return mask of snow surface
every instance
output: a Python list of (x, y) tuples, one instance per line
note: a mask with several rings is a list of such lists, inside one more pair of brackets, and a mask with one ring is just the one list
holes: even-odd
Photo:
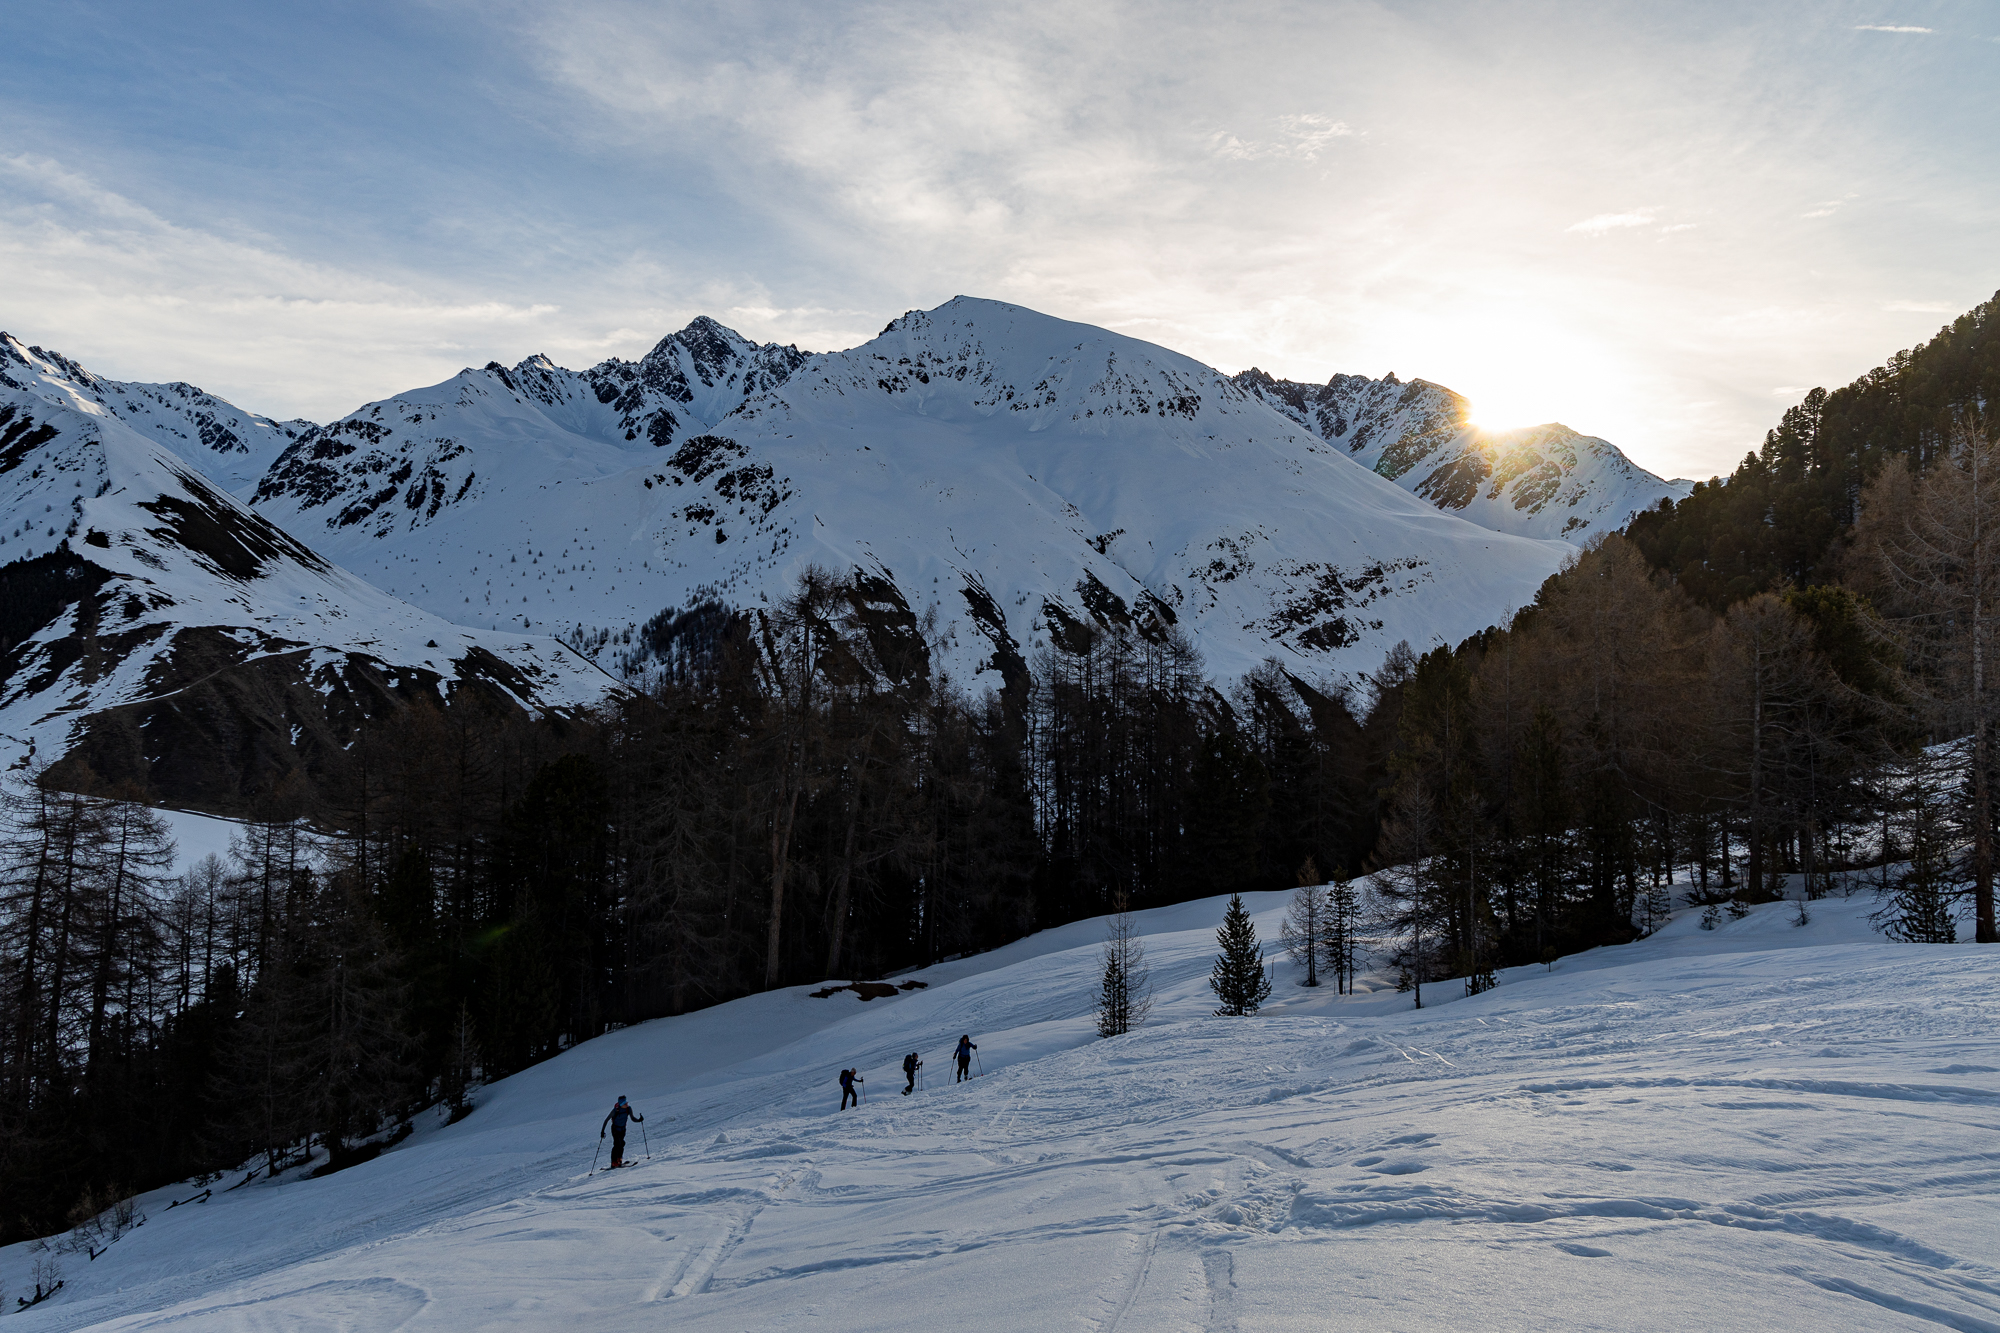
[[(1205, 986), (1220, 898), (1138, 914), (1161, 1000), (1145, 1030), (1106, 1042), (1092, 1036), (1088, 997), (1103, 923), (1079, 923), (911, 975), (929, 988), (869, 1002), (794, 988), (612, 1033), (484, 1090), (470, 1119), (419, 1133), (377, 1160), (316, 1182), (291, 1175), (167, 1211), (186, 1185), (141, 1200), (149, 1220), (92, 1262), (64, 1259), (65, 1290), (19, 1320), (29, 1329), (991, 1329), (1863, 1328), (2000, 1328), (2000, 1148), (2000, 951), (1886, 943), (1867, 924), (1871, 895), (1813, 903), (1806, 927), (1783, 902), (1706, 933), (1687, 912), (1649, 940), (1504, 973), (1498, 990), (1446, 1002), (1456, 985), (1427, 986), (1424, 1011), (1381, 984), (1352, 998), (1303, 990), (1280, 964), (1276, 1002), (1253, 1020), (1214, 1019)], [(621, 1092), (649, 1116), (625, 1175), (590, 1172), (599, 1118)], [(946, 1052), (961, 1031), (978, 1041), (983, 1077), (949, 1083)], [(835, 1073), (861, 1066), (869, 1103), (837, 1114)], [(905, 1100), (895, 1066), (913, 1048), (927, 1059), (928, 1086)], [(0, 1250), (0, 1283), (23, 1292), (32, 1254)], [(1273, 937), (1284, 894), (1253, 897), (1260, 934)]]
[[(962, 682), (1049, 642), (1059, 620), (1172, 620), (1188, 632), (1216, 676), (1232, 680), (1273, 654), (1306, 675), (1370, 672), (1399, 639), (1423, 648), (1462, 640), (1526, 604), (1575, 547), (1482, 528), (1409, 493), (1201, 363), (1150, 343), (994, 301), (960, 297), (931, 312), (911, 312), (860, 348), (794, 361), (714, 327), (685, 329), (652, 354), (680, 387), (646, 418), (648, 376), (618, 362), (575, 373), (537, 356), (510, 369), (494, 365), (362, 409), (291, 446), (256, 491), (258, 511), (401, 598), (466, 623), (618, 635), (604, 663), (656, 612), (713, 597), (743, 607), (783, 597), (807, 564), (886, 577), (917, 614), (935, 609), (946, 664)], [(700, 366), (677, 338), (708, 349)]]

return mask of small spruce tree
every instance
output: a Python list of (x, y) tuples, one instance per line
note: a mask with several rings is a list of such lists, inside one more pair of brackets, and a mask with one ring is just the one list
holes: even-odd
[(1243, 1016), (1255, 1014), (1270, 993), (1271, 983), (1264, 970), (1262, 952), (1253, 923), (1239, 893), (1233, 894), (1218, 934), (1219, 952), (1211, 973), (1210, 985), (1221, 1004), (1214, 1012), (1219, 1016)]
[(1907, 819), (1909, 859), (1904, 873), (1896, 877), (1889, 902), (1875, 918), (1892, 939), (1920, 943), (1956, 943), (1954, 908), (1961, 889), (1952, 872), (1951, 839), (1943, 802), (1926, 787), (1924, 774), (1912, 786)]

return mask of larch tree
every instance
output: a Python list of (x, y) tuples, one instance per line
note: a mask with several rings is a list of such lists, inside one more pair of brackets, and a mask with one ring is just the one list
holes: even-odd
[(1330, 924), (1326, 890), (1320, 885), (1317, 868), (1309, 857), (1299, 871), (1299, 883), (1288, 904), (1286, 915), (1281, 925), (1281, 942), (1292, 961), (1305, 969), (1306, 975), (1302, 985), (1317, 988), (1319, 962), (1326, 950)]
[(1152, 1004), (1150, 976), (1143, 945), (1130, 915), (1128, 900), (1121, 894), (1114, 902), (1114, 910), (1107, 920), (1107, 936), (1102, 949), (1100, 982), (1097, 1003), (1097, 1030), (1105, 1038), (1126, 1034), (1144, 1023)]

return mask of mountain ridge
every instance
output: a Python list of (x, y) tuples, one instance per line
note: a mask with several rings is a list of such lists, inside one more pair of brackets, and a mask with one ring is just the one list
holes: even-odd
[[(979, 676), (1000, 657), (1048, 645), (1055, 625), (1131, 623), (1136, 607), (1167, 608), (1221, 674), (1239, 674), (1274, 652), (1304, 672), (1360, 675), (1400, 638), (1426, 643), (1464, 637), (1526, 601), (1572, 546), (1534, 544), (1467, 523), (1374, 476), (1207, 365), (1153, 344), (1002, 303), (961, 296), (933, 311), (908, 311), (862, 347), (815, 356), (729, 339), (713, 321), (697, 330), (719, 355), (704, 365), (710, 395), (655, 393), (673, 425), (646, 428), (594, 372), (565, 371), (542, 358), (475, 371), (364, 408), (290, 445), (255, 492), (256, 507), (396, 592), (440, 612), (620, 639), (663, 607), (704, 599), (772, 601), (805, 563), (889, 578), (913, 608), (938, 611), (945, 657), (961, 680)], [(1450, 604), (1440, 615), (1415, 609), (1418, 599)], [(1206, 522), (1229, 494), (1229, 522)], [(479, 580), (451, 572), (441, 548)]]
[(1493, 432), (1473, 424), (1467, 399), (1428, 380), (1335, 374), (1323, 385), (1279, 379), (1252, 366), (1232, 379), (1329, 443), (1344, 447), (1354, 460), (1438, 506), (1496, 531), (1582, 542), (1600, 534), (1623, 530), (1635, 515), (1689, 494), (1692, 482), (1664, 480), (1632, 463), (1614, 444), (1554, 422)]
[(500, 716), (568, 717), (607, 699), (619, 686), (559, 643), (467, 629), (401, 602), (341, 568), (239, 502), (182, 455), (64, 382), (66, 366), (11, 341), (0, 345), (0, 573), (0, 600), (9, 608), (0, 639), (0, 768), (29, 773), (53, 764), (52, 781), (91, 791), (127, 784), (200, 808), (239, 808), (259, 790), (297, 774), (314, 781), (337, 769), (360, 721), (421, 701)]

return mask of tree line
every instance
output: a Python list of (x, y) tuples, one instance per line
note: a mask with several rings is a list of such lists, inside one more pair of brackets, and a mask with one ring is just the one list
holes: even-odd
[(934, 631), (882, 580), (809, 571), (780, 606), (743, 610), (712, 604), (661, 614), (638, 635), (640, 690), (582, 723), (498, 726), (418, 705), (362, 732), (333, 778), (314, 788), (276, 783), (241, 824), (230, 853), (172, 873), (169, 831), (137, 790), (83, 796), (33, 782), (9, 792), (0, 832), (0, 1240), (60, 1227), (77, 1201), (233, 1167), (338, 1169), (366, 1157), (422, 1107), (460, 1115), (475, 1081), (502, 1076), (614, 1027), (796, 982), (880, 974), (981, 949), (1127, 901), (1145, 907), (1228, 889), (1290, 885), (1304, 861), (1359, 867), (1372, 846), (1372, 792), (1392, 738), (1347, 691), (1268, 667), (1223, 693), (1172, 627), (1118, 621), (1069, 625), (1003, 688), (974, 697), (932, 671)]

